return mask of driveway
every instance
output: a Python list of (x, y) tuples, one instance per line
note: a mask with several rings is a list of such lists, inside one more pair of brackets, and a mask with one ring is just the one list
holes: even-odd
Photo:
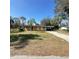
[(69, 41), (68, 37), (70, 36), (63, 34), (53, 31), (46, 31), (46, 32), (54, 35), (67, 41), (68, 43)]

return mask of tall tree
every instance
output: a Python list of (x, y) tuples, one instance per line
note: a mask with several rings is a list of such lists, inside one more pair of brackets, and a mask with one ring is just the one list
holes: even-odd
[(59, 20), (58, 17), (55, 16), (55, 17), (50, 20), (51, 27), (52, 26), (57, 26), (59, 24)]
[(50, 26), (50, 19), (52, 18), (44, 18), (43, 20), (42, 18), (41, 25), (44, 26)]
[(13, 17), (14, 23), (14, 25), (17, 29), (19, 27), (20, 23), (20, 22), (18, 17)]
[(10, 16), (10, 27), (12, 28), (14, 24), (14, 21), (12, 16)]
[(56, 2), (56, 10), (55, 8), (56, 13), (60, 13), (65, 12), (68, 14), (69, 12), (69, 0), (55, 0)]
[(19, 16), (20, 24), (21, 25), (25, 25), (26, 19), (25, 17), (21, 16), (20, 18)]
[[(67, 25), (69, 22), (69, 0), (55, 0), (56, 2), (56, 7), (55, 11), (57, 15), (59, 18), (59, 22), (60, 24), (63, 20), (68, 20), (66, 22), (68, 22)], [(65, 21), (64, 22), (65, 25)]]
[(20, 31), (24, 31), (26, 20), (26, 18), (22, 16), (20, 17), (19, 18), (20, 25), (19, 26)]
[(30, 30), (33, 30), (33, 25), (36, 25), (36, 22), (34, 18), (30, 18), (32, 19), (28, 20), (28, 22), (27, 22), (30, 27)]
[(26, 18), (22, 16), (20, 17), (14, 17), (10, 16), (10, 23), (11, 27), (13, 25), (15, 28), (24, 29), (26, 21)]

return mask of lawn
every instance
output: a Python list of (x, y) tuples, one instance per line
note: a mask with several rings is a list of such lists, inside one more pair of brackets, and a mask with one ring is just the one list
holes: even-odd
[(11, 40), (10, 39), (11, 45), (10, 46), (11, 56), (16, 55), (28, 55), (43, 56), (47, 56), (51, 55), (60, 56), (68, 56), (69, 54), (69, 43), (62, 39), (50, 34), (43, 31), (26, 31), (26, 32), (12, 33), (10, 34)]

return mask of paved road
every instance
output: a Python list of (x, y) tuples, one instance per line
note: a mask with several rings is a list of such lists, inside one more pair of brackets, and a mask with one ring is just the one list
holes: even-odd
[(63, 34), (53, 31), (46, 31), (47, 33), (51, 33), (52, 34), (65, 40), (68, 42), (69, 42), (68, 36), (69, 37), (68, 35)]
[(9, 59), (70, 59), (67, 57), (61, 57), (57, 56), (59, 57), (55, 56), (24, 56), (20, 55), (22, 56), (14, 56)]

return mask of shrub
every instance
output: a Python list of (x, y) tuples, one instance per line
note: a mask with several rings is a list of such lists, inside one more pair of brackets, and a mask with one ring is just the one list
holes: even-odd
[(59, 28), (59, 26), (57, 25), (55, 26), (54, 26), (53, 30), (58, 30)]
[(19, 31), (19, 29), (10, 29), (10, 33), (18, 33)]
[(24, 29), (19, 28), (19, 32), (25, 31), (24, 30)]

